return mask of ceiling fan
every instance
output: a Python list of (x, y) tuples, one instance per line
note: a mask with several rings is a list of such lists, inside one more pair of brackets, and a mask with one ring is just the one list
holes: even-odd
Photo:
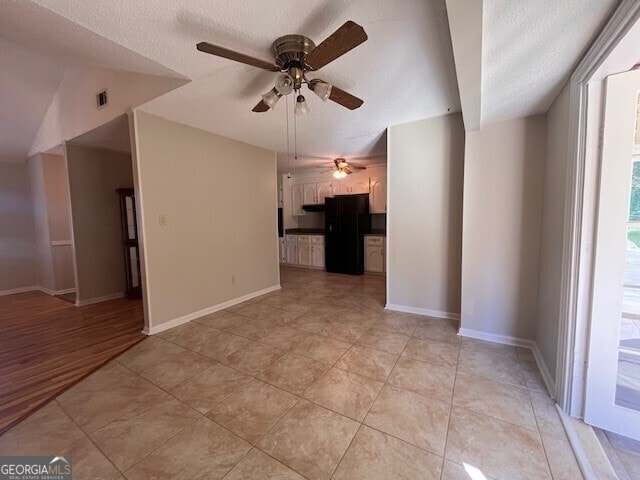
[(337, 158), (333, 160), (335, 165), (331, 169), (323, 171), (322, 173), (333, 171), (333, 176), (336, 178), (341, 179), (354, 172), (354, 170), (366, 170), (366, 167), (352, 165), (346, 162), (345, 158)]
[(251, 110), (255, 112), (265, 112), (273, 108), (282, 96), (295, 92), (296, 96), (295, 115), (304, 115), (309, 111), (305, 98), (300, 93), (301, 85), (306, 84), (308, 88), (324, 101), (331, 100), (351, 110), (358, 109), (364, 101), (318, 78), (308, 79), (305, 74), (321, 68), (353, 49), (369, 38), (361, 26), (352, 21), (347, 21), (317, 47), (311, 39), (302, 35), (292, 34), (280, 37), (272, 44), (276, 62), (272, 63), (205, 42), (197, 43), (197, 50), (273, 72), (280, 72), (276, 79), (274, 87), (262, 96), (262, 100)]

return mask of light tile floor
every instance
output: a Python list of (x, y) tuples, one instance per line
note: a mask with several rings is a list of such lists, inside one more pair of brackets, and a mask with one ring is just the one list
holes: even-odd
[(0, 454), (68, 454), (73, 458), (76, 479), (178, 479), (203, 478), (248, 479), (438, 479), (447, 480), (580, 479), (580, 472), (553, 404), (546, 391), (530, 350), (459, 338), (453, 322), (384, 310), (384, 277), (335, 275), (310, 270), (283, 268), (282, 289), (146, 339), (68, 391), (0, 438)]

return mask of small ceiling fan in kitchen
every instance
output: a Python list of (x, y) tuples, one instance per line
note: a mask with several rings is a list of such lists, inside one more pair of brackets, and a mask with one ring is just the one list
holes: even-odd
[(348, 175), (354, 173), (354, 170), (366, 170), (366, 167), (352, 165), (346, 162), (345, 158), (335, 158), (334, 161), (334, 166), (328, 170), (324, 171), (327, 172), (332, 171), (335, 178), (340, 179), (344, 178)]
[(253, 112), (264, 112), (274, 108), (279, 99), (283, 96), (295, 93), (295, 115), (304, 115), (310, 112), (305, 98), (300, 92), (303, 84), (324, 101), (330, 100), (351, 110), (358, 109), (364, 101), (318, 78), (307, 78), (308, 73), (318, 70), (356, 47), (368, 39), (367, 35), (361, 26), (352, 21), (348, 21), (317, 46), (311, 39), (303, 35), (291, 34), (280, 37), (273, 42), (274, 62), (265, 61), (219, 46), (204, 42), (198, 43), (196, 48), (200, 51), (273, 72), (279, 72), (275, 80), (275, 86), (262, 96), (262, 100), (253, 108)]

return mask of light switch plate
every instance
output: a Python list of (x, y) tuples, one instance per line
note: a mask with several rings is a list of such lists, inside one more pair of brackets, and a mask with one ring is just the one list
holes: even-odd
[(159, 225), (162, 226), (167, 226), (168, 224), (168, 219), (167, 215), (163, 214), (160, 214), (159, 217)]

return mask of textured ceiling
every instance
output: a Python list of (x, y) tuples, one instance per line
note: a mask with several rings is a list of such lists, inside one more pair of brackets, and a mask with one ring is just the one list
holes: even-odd
[(140, 73), (170, 76), (181, 76), (166, 67), (122, 46), (51, 11), (25, 0), (17, 1), (2, 0), (0, 4), (0, 38), (29, 49), (65, 65), (89, 65), (105, 69), (124, 70)]
[[(317, 174), (332, 169), (334, 165), (334, 159), (338, 157), (325, 158), (319, 157), (298, 157), (297, 162), (292, 156), (285, 153), (277, 154), (277, 171), (280, 173), (290, 173), (294, 175)], [(386, 154), (385, 156), (368, 157), (364, 158), (352, 157), (345, 158), (350, 165), (367, 167), (386, 163)]]
[(482, 124), (546, 112), (569, 76), (574, 66), (618, 1), (614, 0), (531, 0), (525, 1), (503, 0), (484, 0), (483, 16), (482, 89)]
[(0, 159), (24, 159), (34, 137), (63, 76), (65, 67), (57, 62), (26, 49), (0, 39), (0, 83), (1, 87), (0, 102)]
[(151, 102), (144, 109), (153, 114), (277, 151), (286, 151), (284, 103), (283, 99), (272, 113), (256, 114), (250, 110), (271, 86), (275, 75), (195, 51), (195, 44), (200, 41), (209, 41), (265, 59), (272, 59), (271, 44), (279, 36), (290, 33), (304, 33), (318, 43), (349, 19), (361, 24), (369, 35), (369, 41), (319, 71), (318, 76), (364, 99), (364, 107), (352, 112), (330, 102), (324, 104), (312, 94), (307, 95), (312, 113), (298, 123), (298, 150), (301, 155), (326, 157), (381, 154), (385, 152), (385, 128), (390, 125), (459, 111), (459, 101), (444, 0), (409, 0), (395, 1), (373, 0), (344, 1), (328, 0), (255, 0), (236, 2), (209, 0), (186, 0), (160, 3), (155, 0), (128, 1), (124, 0), (75, 2), (55, 0), (37, 0), (40, 4), (99, 34), (196, 81)]
[[(261, 94), (272, 86), (273, 74), (195, 51), (196, 42), (209, 41), (268, 60), (272, 58), (270, 48), (274, 38), (287, 33), (304, 33), (318, 43), (349, 18), (364, 26), (370, 40), (324, 68), (317, 75), (364, 99), (364, 106), (352, 113), (331, 102), (324, 104), (312, 94), (307, 95), (312, 113), (298, 122), (298, 152), (301, 157), (323, 158), (380, 156), (385, 153), (385, 131), (387, 126), (459, 111), (459, 96), (444, 0), (248, 0), (233, 2), (226, 0), (176, 0), (172, 2), (116, 0), (28, 0), (0, 2), (0, 37), (55, 59), (61, 64), (79, 63), (165, 75), (181, 75), (195, 81), (153, 101), (143, 107), (150, 113), (280, 152), (287, 151), (284, 99), (272, 112), (257, 114), (249, 112)], [(530, 0), (525, 2), (506, 0), (484, 0), (482, 62), (482, 123), (545, 112), (581, 54), (616, 2), (612, 0)]]
[(103, 124), (96, 128), (74, 138), (69, 141), (71, 143), (86, 146), (111, 149), (123, 152), (130, 152), (131, 148), (128, 119), (127, 115), (121, 115), (108, 122)]
[(78, 25), (67, 19), (35, 4), (25, 1), (0, 1), (0, 83), (2, 87), (0, 99), (0, 159), (25, 158), (35, 135), (68, 66), (73, 65), (91, 65), (103, 68), (169, 76), (181, 76), (168, 68)]

